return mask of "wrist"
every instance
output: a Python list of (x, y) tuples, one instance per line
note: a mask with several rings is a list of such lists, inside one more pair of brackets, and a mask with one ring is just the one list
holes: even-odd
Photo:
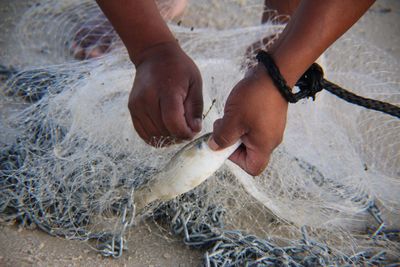
[(262, 63), (259, 63), (251, 72), (250, 76), (257, 81), (257, 82), (265, 93), (266, 95), (269, 99), (273, 99), (274, 103), (279, 106), (284, 108), (287, 109), (288, 105), (288, 101), (283, 97), (279, 90), (275, 85)]
[(264, 66), (266, 71), (270, 77), (273, 82), (275, 86), (279, 91), (282, 96), (290, 103), (296, 103), (301, 99), (310, 97), (314, 99), (316, 94), (323, 89), (323, 85), (324, 81), (323, 76), (323, 71), (321, 67), (317, 64), (312, 64), (308, 69), (296, 83), (299, 88), (299, 91), (295, 93), (292, 92), (292, 88), (288, 86), (286, 80), (282, 75), (272, 56), (268, 53), (264, 51), (260, 51), (257, 55), (257, 60)]
[(174, 53), (178, 53), (182, 50), (181, 49), (176, 39), (171, 39), (173, 40), (160, 40), (156, 42), (149, 44), (141, 49), (141, 50), (135, 52), (131, 52), (129, 48), (128, 49), (129, 55), (132, 62), (135, 66), (136, 68), (143, 62), (149, 59), (150, 58), (157, 58), (161, 60), (162, 62), (162, 58), (167, 54)]

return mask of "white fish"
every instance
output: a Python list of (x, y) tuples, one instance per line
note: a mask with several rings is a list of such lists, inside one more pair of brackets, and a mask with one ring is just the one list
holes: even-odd
[(220, 168), (227, 158), (238, 148), (241, 143), (240, 141), (225, 149), (216, 151), (211, 150), (207, 143), (212, 133), (208, 133), (200, 137), (186, 145), (174, 155), (167, 165), (158, 173), (150, 179), (149, 183), (140, 188), (136, 191), (134, 200), (138, 211), (155, 200), (166, 201), (174, 198), (179, 195), (189, 191), (198, 186)]

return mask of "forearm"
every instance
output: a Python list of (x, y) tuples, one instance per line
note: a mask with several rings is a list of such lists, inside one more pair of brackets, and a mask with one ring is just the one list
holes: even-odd
[(285, 78), (289, 86), (293, 86), (300, 77), (311, 64), (335, 41), (353, 25), (366, 11), (372, 4), (375, 0), (335, 0), (325, 1), (303, 0), (299, 5), (285, 29), (275, 44), (271, 47), (270, 52), (275, 60), (282, 74)]
[(110, 21), (125, 45), (127, 49), (132, 62), (136, 65), (140, 63), (146, 48), (152, 47), (162, 43), (172, 42), (176, 42), (176, 40), (161, 16), (155, 3), (153, 0), (96, 0), (101, 9)]

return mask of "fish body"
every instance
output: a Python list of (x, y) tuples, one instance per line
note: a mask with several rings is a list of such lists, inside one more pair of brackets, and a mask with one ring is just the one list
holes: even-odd
[(156, 200), (165, 201), (172, 199), (179, 195), (187, 192), (198, 186), (220, 168), (225, 161), (239, 146), (241, 142), (239, 141), (233, 145), (225, 149), (214, 151), (210, 149), (207, 143), (212, 133), (208, 133), (198, 138), (186, 145), (175, 154), (164, 168), (152, 178), (147, 184), (140, 188), (135, 193), (135, 201), (138, 212), (148, 204)]

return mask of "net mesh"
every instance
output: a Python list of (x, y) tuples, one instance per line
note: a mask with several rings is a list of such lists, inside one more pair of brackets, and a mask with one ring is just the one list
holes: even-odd
[[(121, 42), (96, 5), (90, 1), (42, 1), (22, 15), (12, 39), (19, 59), (19, 70), (4, 68), (1, 105), (9, 108), (16, 103), (23, 107), (7, 115), (1, 142), (0, 195), (0, 217), (2, 221), (16, 221), (28, 226), (33, 223), (50, 234), (81, 240), (93, 239), (97, 250), (108, 256), (121, 256), (127, 229), (147, 218), (169, 225), (173, 233), (182, 235), (189, 246), (210, 248), (205, 257), (205, 263), (236, 265), (278, 263), (312, 265), (363, 263), (379, 264), (393, 260), (399, 252), (399, 226), (400, 164), (399, 119), (351, 105), (325, 92), (320, 93), (315, 102), (305, 101), (290, 106), (284, 141), (274, 153), (268, 167), (260, 176), (251, 177), (229, 162), (199, 187), (173, 200), (154, 204), (137, 214), (133, 199), (136, 190), (158, 172), (179, 149), (181, 145), (156, 149), (145, 144), (134, 131), (127, 106), (129, 92), (135, 73)], [(211, 132), (214, 120), (222, 116), (224, 104), (230, 90), (244, 75), (246, 66), (252, 63), (250, 47), (255, 43), (263, 44), (264, 36), (277, 36), (284, 26), (272, 22), (261, 25), (246, 16), (237, 17), (238, 8), (245, 14), (260, 15), (261, 5), (255, 1), (237, 1), (226, 10), (214, 1), (211, 11), (193, 0), (180, 23), (171, 22), (170, 27), (184, 49), (194, 60), (202, 73), (205, 108), (212, 107), (204, 120), (203, 132)], [(357, 36), (346, 35), (325, 53), (325, 71), (329, 79), (358, 94), (399, 105), (399, 62), (383, 51)]]

